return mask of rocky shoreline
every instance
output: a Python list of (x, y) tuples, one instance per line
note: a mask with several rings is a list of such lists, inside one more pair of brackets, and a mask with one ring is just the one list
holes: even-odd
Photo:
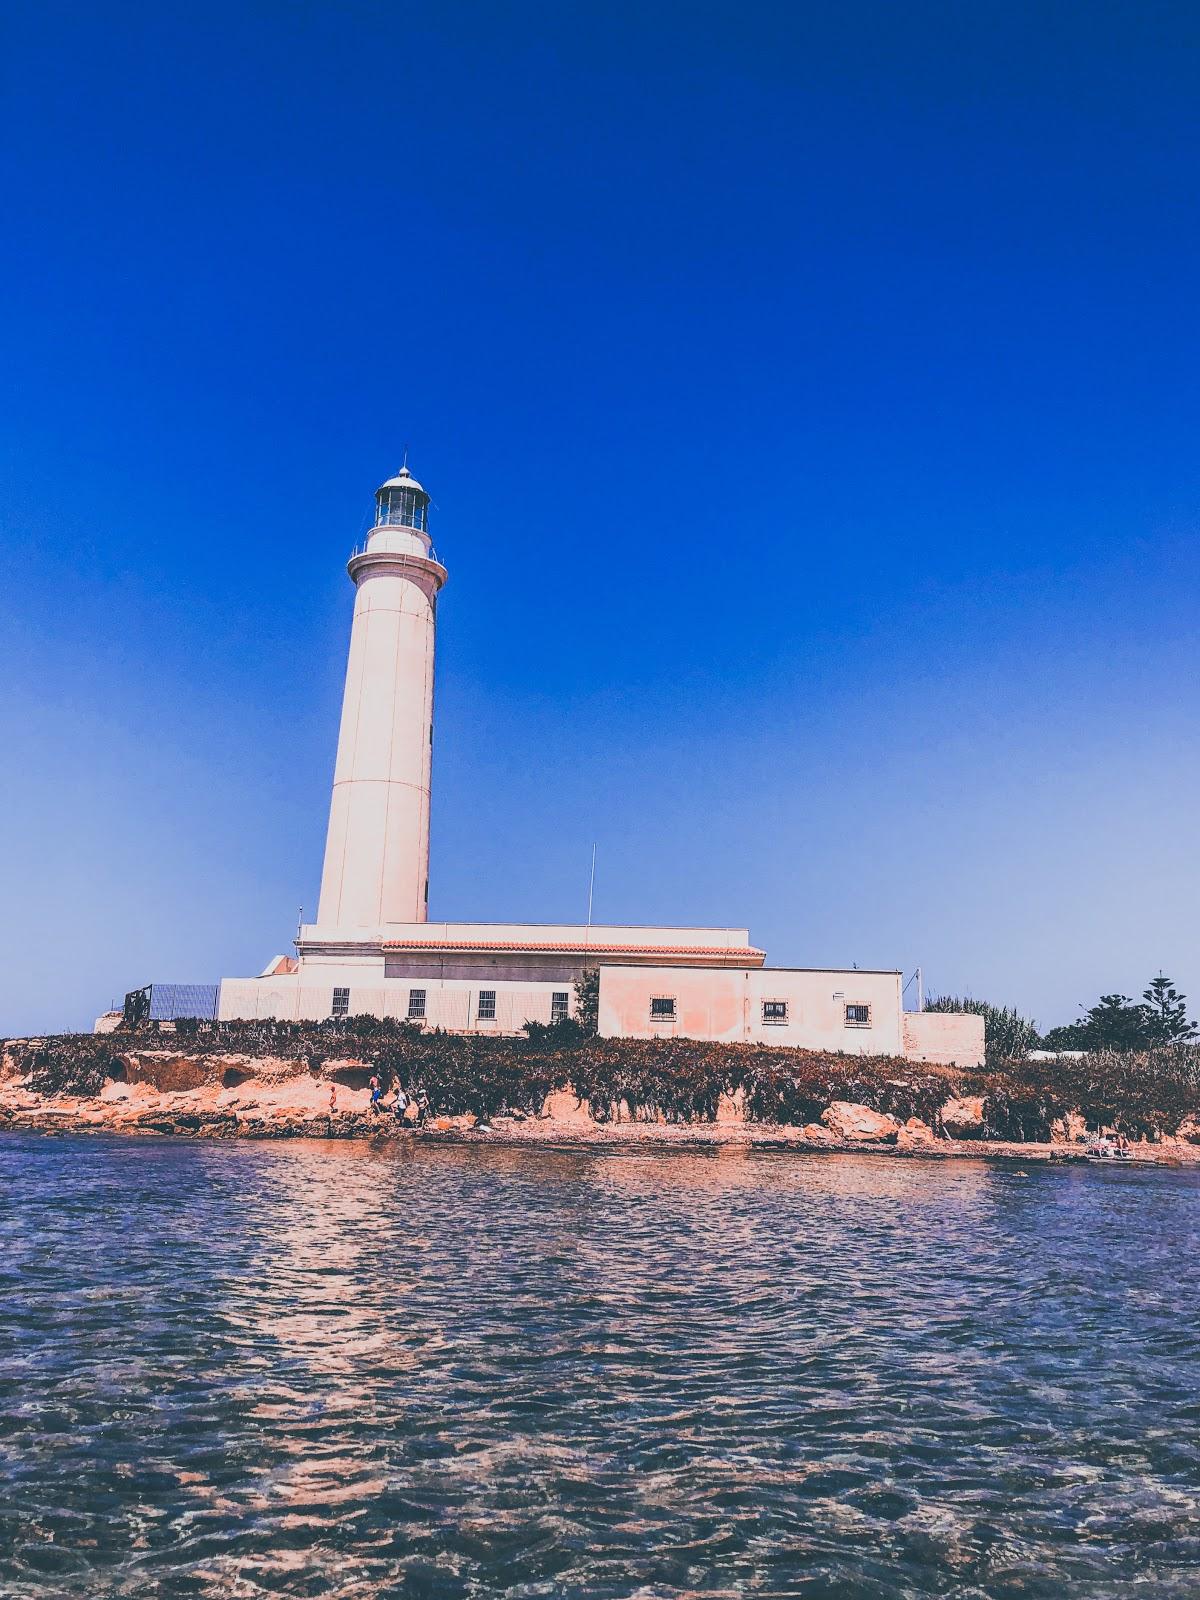
[[(128, 1080), (106, 1082), (98, 1094), (38, 1094), (22, 1079), (10, 1076), (0, 1083), (0, 1130), (54, 1135), (92, 1133), (213, 1139), (362, 1139), (590, 1149), (697, 1150), (732, 1148), (803, 1153), (863, 1152), (937, 1160), (971, 1158), (1009, 1163), (1086, 1161), (1094, 1137), (1079, 1119), (1067, 1119), (1050, 1142), (1004, 1142), (982, 1138), (982, 1103), (952, 1099), (944, 1106), (936, 1129), (914, 1117), (902, 1122), (862, 1105), (834, 1101), (816, 1123), (794, 1126), (748, 1121), (738, 1095), (723, 1096), (714, 1121), (677, 1122), (639, 1115), (623, 1104), (599, 1121), (568, 1087), (548, 1094), (539, 1115), (508, 1114), (483, 1122), (473, 1115), (431, 1115), (420, 1123), (398, 1120), (390, 1109), (372, 1112), (365, 1063), (347, 1060), (327, 1063), (317, 1074), (295, 1061), (208, 1056), (201, 1060), (155, 1050), (128, 1056)], [(1200, 1163), (1200, 1142), (1174, 1137), (1129, 1144), (1128, 1159), (1159, 1164)]]
[[(197, 1139), (363, 1139), (568, 1149), (700, 1150), (741, 1149), (818, 1154), (854, 1152), (938, 1160), (967, 1157), (992, 1162), (1086, 1162), (1089, 1143), (1074, 1130), (1046, 1144), (1009, 1142), (937, 1133), (913, 1118), (899, 1125), (866, 1107), (834, 1102), (820, 1122), (794, 1127), (752, 1122), (739, 1116), (735, 1100), (719, 1109), (716, 1122), (665, 1122), (634, 1117), (598, 1122), (569, 1089), (550, 1093), (540, 1116), (504, 1115), (485, 1123), (470, 1115), (428, 1117), (425, 1123), (399, 1122), (391, 1110), (371, 1111), (369, 1090), (305, 1076), (166, 1090), (144, 1083), (110, 1083), (98, 1094), (38, 1094), (16, 1081), (0, 1084), (0, 1132), (51, 1134), (103, 1133)], [(1166, 1165), (1200, 1163), (1200, 1147), (1183, 1139), (1130, 1144), (1130, 1160)], [(332, 1082), (337, 1110), (327, 1107)]]

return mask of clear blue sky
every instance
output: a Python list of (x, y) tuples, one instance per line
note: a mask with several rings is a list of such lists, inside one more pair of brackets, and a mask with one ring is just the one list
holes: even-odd
[(66, 6), (50, 2), (9, 14), (3, 52), (5, 134), (0, 736), (4, 822), (0, 845), (0, 1032), (83, 1024), (134, 984), (251, 973), (288, 946), (298, 905), (315, 908), (352, 596), (343, 563), (402, 448), (434, 497), (434, 538), (451, 575), (441, 606), (431, 910), (435, 918), (581, 918), (592, 839), (598, 840), (597, 919), (747, 925), (777, 964), (923, 966), (933, 987), (1015, 1003), (1049, 1026), (1113, 987), (1136, 993), (1161, 965), (1199, 1002), (1197, 604), (1200, 10), (1186, 4), (751, 4)]

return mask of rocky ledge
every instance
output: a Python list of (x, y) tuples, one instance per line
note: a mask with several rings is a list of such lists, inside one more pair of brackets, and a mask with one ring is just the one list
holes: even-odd
[[(368, 1063), (356, 1060), (327, 1061), (313, 1069), (306, 1061), (210, 1055), (198, 1058), (167, 1051), (144, 1051), (125, 1055), (125, 1080), (106, 1082), (97, 1094), (37, 1094), (25, 1079), (10, 1074), (0, 1082), (0, 1129), (63, 1133), (97, 1132), (213, 1138), (356, 1138), (602, 1147), (651, 1144), (675, 1148), (734, 1146), (811, 1151), (866, 1151), (933, 1158), (970, 1156), (1004, 1160), (1084, 1160), (1098, 1136), (1073, 1115), (1055, 1124), (1050, 1143), (984, 1141), (984, 1106), (979, 1097), (949, 1098), (942, 1107), (935, 1127), (913, 1116), (903, 1121), (860, 1104), (834, 1100), (815, 1122), (795, 1126), (748, 1121), (740, 1091), (721, 1096), (713, 1122), (671, 1122), (619, 1103), (601, 1119), (568, 1086), (546, 1096), (539, 1115), (504, 1115), (483, 1123), (473, 1114), (397, 1118), (391, 1110), (371, 1111)], [(1135, 1160), (1173, 1163), (1200, 1161), (1200, 1126), (1190, 1117), (1174, 1137), (1130, 1144), (1127, 1154)]]

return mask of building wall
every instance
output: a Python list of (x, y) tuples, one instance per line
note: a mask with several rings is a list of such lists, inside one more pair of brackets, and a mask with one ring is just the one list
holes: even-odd
[[(417, 989), (425, 992), (425, 1028), (488, 1035), (520, 1034), (526, 1021), (550, 1022), (554, 993), (566, 993), (569, 1014), (575, 1011), (575, 996), (570, 982), (535, 984), (491, 978), (485, 982), (418, 978), (388, 979), (361, 969), (329, 970), (315, 983), (312, 974), (254, 979), (225, 979), (221, 986), (219, 1013), (220, 1020), (328, 1020), (333, 1014), (334, 986), (348, 988), (348, 1015), (367, 1014), (404, 1021), (409, 1015), (411, 990)], [(495, 1018), (480, 1016), (480, 991), (495, 993)]]
[[(679, 1037), (729, 1042), (749, 1042), (866, 1054), (902, 1054), (903, 1040), (900, 974), (895, 972), (829, 971), (790, 969), (699, 970), (673, 967), (604, 967), (600, 973), (599, 1030), (604, 1037)], [(650, 1012), (652, 998), (674, 998), (675, 1021), (655, 1020)], [(870, 1018), (868, 1026), (847, 1025), (846, 1005), (867, 1005)], [(783, 1003), (787, 1010), (785, 1022), (764, 1021), (763, 1002)]]
[[(600, 968), (599, 1032), (606, 1037), (671, 1037), (897, 1056), (934, 1063), (973, 1066), (983, 1061), (983, 1019), (948, 1013), (904, 1013), (899, 972), (611, 967)], [(514, 976), (425, 976), (419, 971), (385, 977), (382, 961), (306, 963), (299, 973), (225, 980), (220, 987), (220, 1020), (246, 1019), (323, 1020), (333, 1015), (334, 987), (349, 989), (348, 1014), (406, 1019), (412, 989), (425, 990), (424, 1026), (453, 1032), (493, 1035), (518, 1035), (526, 1021), (550, 1022), (553, 994), (566, 992), (569, 1015), (577, 1009), (571, 981), (530, 982), (520, 975), (519, 960), (514, 963)], [(650, 1001), (669, 997), (675, 1000), (674, 1021), (652, 1019)], [(847, 1025), (846, 1005), (869, 1006), (868, 1026)], [(480, 990), (495, 992), (495, 1018), (479, 1017)], [(787, 1019), (777, 1022), (764, 1019), (764, 1003), (785, 1004)]]
[(904, 1014), (905, 1055), (914, 1060), (937, 1064), (969, 1067), (983, 1065), (985, 1049), (983, 1017), (967, 1014), (923, 1012)]

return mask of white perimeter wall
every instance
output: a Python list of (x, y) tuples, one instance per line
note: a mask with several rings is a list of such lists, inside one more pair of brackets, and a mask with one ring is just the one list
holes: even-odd
[[(222, 980), (217, 1014), (220, 1020), (248, 1019), (323, 1020), (331, 1017), (334, 985), (349, 987), (349, 1015), (367, 1014), (401, 1020), (408, 1016), (411, 989), (425, 990), (426, 1002), (425, 1027), (432, 1030), (439, 1027), (452, 1032), (490, 1034), (519, 1034), (526, 1021), (550, 1022), (554, 992), (567, 993), (569, 1013), (575, 1013), (575, 995), (570, 982), (536, 984), (494, 980), (414, 979), (382, 980), (377, 971), (366, 973), (360, 968), (341, 971), (331, 967), (328, 979), (314, 984), (311, 973), (273, 978)], [(479, 1018), (479, 991), (493, 991), (496, 996), (495, 1019)]]
[[(602, 1036), (639, 1038), (680, 1037), (728, 1042), (750, 1042), (866, 1054), (903, 1054), (903, 1031), (900, 974), (776, 969), (700, 970), (671, 967), (601, 967), (599, 1029)], [(676, 1021), (663, 1022), (650, 1019), (652, 997), (675, 997)], [(763, 1023), (762, 1004), (768, 1000), (786, 1002), (789, 1014), (785, 1024)], [(845, 1005), (869, 1005), (871, 1020), (868, 1027), (846, 1026)]]
[(934, 1012), (904, 1014), (905, 1053), (910, 1059), (942, 1065), (979, 1066), (985, 1061), (984, 1019), (978, 1015)]

